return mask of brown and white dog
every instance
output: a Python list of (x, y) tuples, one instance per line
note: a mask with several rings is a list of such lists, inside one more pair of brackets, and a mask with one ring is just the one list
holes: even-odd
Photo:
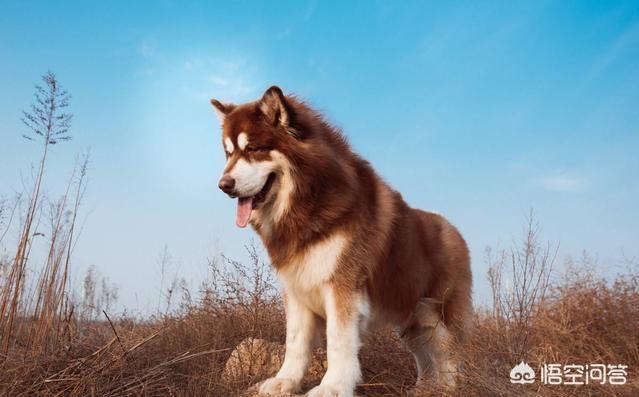
[(396, 328), (405, 344), (415, 357), (419, 381), (427, 373), (446, 386), (454, 386), (457, 365), (451, 346), (465, 335), (472, 313), (471, 290), (472, 279), (466, 243), (456, 228), (439, 215), (412, 208), (376, 174), (370, 164), (352, 151), (343, 135), (325, 121), (321, 115), (293, 96), (285, 96), (279, 87), (268, 88), (260, 100), (238, 105), (211, 100), (222, 122), (222, 141), (227, 160), (219, 186), (227, 195), (238, 198), (236, 223), (241, 228), (250, 223), (262, 239), (283, 287), (287, 320), (285, 360), (278, 374), (259, 385), (259, 392), (268, 395), (298, 391), (308, 366), (314, 341), (322, 327), (326, 330), (328, 369), (320, 384), (307, 394), (312, 397), (353, 396), (355, 387), (361, 376), (358, 354), (362, 333), (380, 324), (390, 324)]

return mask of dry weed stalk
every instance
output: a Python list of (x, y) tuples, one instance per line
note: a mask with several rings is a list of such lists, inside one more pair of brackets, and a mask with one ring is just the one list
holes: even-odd
[(513, 355), (522, 357), (530, 350), (529, 336), (532, 323), (544, 306), (550, 284), (550, 280), (559, 246), (551, 243), (541, 243), (539, 237), (541, 231), (539, 225), (534, 218), (534, 213), (530, 209), (521, 243), (512, 245), (508, 250), (501, 250), (495, 254), (488, 248), (486, 252), (486, 257), (489, 267), (487, 275), (491, 289), (492, 303), (492, 317), (496, 326), (502, 330), (506, 338), (505, 343)]
[(40, 140), (42, 145), (42, 153), (32, 189), (28, 201), (27, 211), (21, 227), (20, 235), (13, 260), (9, 264), (9, 268), (3, 284), (0, 299), (0, 325), (2, 350), (5, 355), (8, 351), (14, 331), (14, 324), (23, 296), (28, 257), (32, 244), (32, 238), (39, 233), (33, 231), (41, 210), (41, 190), (50, 146), (60, 142), (70, 140), (69, 130), (71, 125), (72, 115), (64, 111), (69, 105), (70, 96), (67, 91), (61, 88), (54, 74), (49, 72), (42, 77), (45, 86), (36, 86), (35, 103), (31, 105), (30, 111), (24, 111), (22, 121), (30, 130), (30, 134), (24, 134), (23, 137), (30, 140)]
[[(75, 309), (70, 301), (67, 290), (70, 260), (75, 241), (76, 222), (80, 205), (86, 186), (86, 179), (88, 156), (84, 156), (80, 165), (77, 177), (74, 172), (64, 195), (58, 202), (51, 205), (49, 214), (51, 227), (48, 253), (35, 290), (35, 299), (34, 308), (29, 311), (35, 320), (34, 326), (30, 328), (29, 345), (33, 347), (32, 351), (37, 354), (39, 350), (47, 351), (59, 344), (59, 338), (65, 335), (69, 337), (71, 317), (69, 312)], [(75, 189), (73, 200), (69, 208), (69, 194), (75, 182)]]

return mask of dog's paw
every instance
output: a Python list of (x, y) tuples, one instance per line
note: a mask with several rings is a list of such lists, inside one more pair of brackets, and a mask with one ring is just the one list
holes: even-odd
[(294, 382), (293, 380), (284, 378), (277, 378), (273, 377), (265, 381), (260, 385), (258, 390), (259, 394), (270, 395), (280, 395), (288, 393), (293, 393), (299, 391), (299, 382)]
[(309, 397), (353, 397), (353, 391), (347, 390), (342, 390), (339, 388), (333, 386), (323, 385), (319, 385), (309, 391), (306, 396)]

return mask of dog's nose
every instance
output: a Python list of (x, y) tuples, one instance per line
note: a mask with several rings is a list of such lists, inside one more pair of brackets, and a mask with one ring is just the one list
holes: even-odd
[(219, 182), (218, 186), (223, 192), (227, 194), (231, 194), (233, 190), (235, 185), (235, 181), (230, 175), (226, 174), (224, 175), (223, 175)]

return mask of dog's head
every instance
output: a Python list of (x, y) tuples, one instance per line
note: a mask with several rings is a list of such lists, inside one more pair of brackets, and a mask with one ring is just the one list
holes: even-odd
[(290, 163), (284, 154), (298, 143), (300, 137), (293, 124), (294, 112), (280, 88), (273, 86), (267, 90), (260, 100), (240, 105), (223, 103), (215, 99), (210, 100), (219, 115), (222, 126), (222, 142), (227, 161), (219, 182), (219, 188), (231, 197), (238, 199), (236, 223), (239, 227), (245, 227), (249, 222), (254, 211), (268, 206), (277, 218), (286, 210), (288, 198), (293, 188), (290, 171)]

